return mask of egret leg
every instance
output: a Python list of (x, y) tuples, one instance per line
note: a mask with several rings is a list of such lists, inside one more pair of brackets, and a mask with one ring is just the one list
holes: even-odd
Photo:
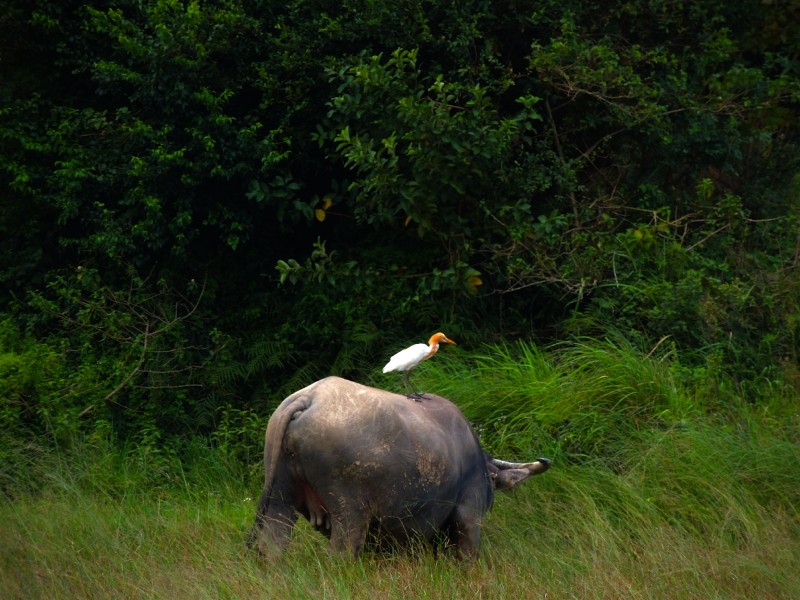
[[(408, 370), (404, 373), (403, 380), (404, 386), (406, 390), (407, 394), (407, 398), (412, 399), (418, 402), (421, 402), (422, 395), (415, 390), (413, 386), (410, 382), (410, 371), (412, 370)], [(408, 391), (409, 387), (410, 387), (412, 391), (410, 394)]]

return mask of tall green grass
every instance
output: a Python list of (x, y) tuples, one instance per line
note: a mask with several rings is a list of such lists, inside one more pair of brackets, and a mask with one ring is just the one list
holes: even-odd
[(532, 345), (504, 346), (467, 357), (452, 354), (419, 372), (418, 387), (453, 398), (481, 430), (485, 444), (504, 458), (526, 459), (545, 454), (555, 460), (552, 469), (501, 495), (484, 523), (481, 559), (469, 565), (419, 546), (404, 554), (365, 553), (357, 562), (329, 555), (324, 538), (300, 523), (286, 556), (267, 563), (244, 551), (244, 540), (254, 516), (259, 484), (251, 465), (240, 464), (229, 445), (189, 444), (182, 455), (144, 446), (121, 448), (94, 439), (77, 442), (69, 451), (22, 448), (25, 469), (8, 469), (16, 478), (0, 481), (5, 493), (0, 502), (0, 598), (387, 598), (653, 598), (788, 599), (800, 597), (800, 455), (797, 401), (786, 394), (757, 406), (734, 402), (711, 409), (675, 380), (673, 358), (614, 342), (584, 342), (543, 350)]
[(469, 418), (483, 431), (485, 439), (498, 451), (529, 452), (539, 448), (557, 453), (564, 452), (575, 458), (613, 455), (619, 445), (638, 432), (654, 427), (667, 427), (698, 416), (702, 409), (680, 390), (670, 370), (670, 354), (653, 355), (655, 349), (645, 354), (623, 340), (581, 341), (552, 347), (545, 350), (525, 342), (490, 347), (467, 360), (443, 360), (443, 366), (425, 372), (424, 386), (454, 400)]

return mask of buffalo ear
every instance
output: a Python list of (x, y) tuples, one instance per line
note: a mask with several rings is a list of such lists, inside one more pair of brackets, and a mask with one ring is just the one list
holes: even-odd
[(511, 463), (494, 459), (490, 459), (496, 469), (498, 469), (493, 476), (495, 488), (498, 490), (507, 490), (512, 488), (529, 477), (538, 474), (542, 473), (548, 469), (550, 465), (550, 460), (541, 458), (533, 463)]
[(501, 490), (507, 490), (512, 488), (533, 474), (527, 469), (505, 469), (497, 473), (494, 480), (496, 489)]

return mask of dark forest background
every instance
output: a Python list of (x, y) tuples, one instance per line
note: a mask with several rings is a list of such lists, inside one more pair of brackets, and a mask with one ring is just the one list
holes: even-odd
[(626, 339), (646, 353), (657, 346), (673, 351), (684, 383), (758, 403), (763, 393), (800, 387), (800, 7), (796, 0), (586, 2), (555, 0), (136, 1), (2, 1), (0, 30), (0, 429), (7, 444), (42, 437), (64, 442), (76, 434), (158, 445), (261, 425), (276, 401), (305, 384), (331, 373), (370, 382), (391, 354), (442, 329), (465, 354), (491, 344), (519, 340), (543, 344), (584, 337)]

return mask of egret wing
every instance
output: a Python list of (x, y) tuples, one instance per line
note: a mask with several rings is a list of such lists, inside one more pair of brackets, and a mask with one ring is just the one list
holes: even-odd
[(429, 347), (427, 345), (420, 343), (411, 346), (393, 355), (390, 360), (383, 369), (384, 374), (391, 371), (404, 371), (414, 367), (418, 364), (429, 351)]

